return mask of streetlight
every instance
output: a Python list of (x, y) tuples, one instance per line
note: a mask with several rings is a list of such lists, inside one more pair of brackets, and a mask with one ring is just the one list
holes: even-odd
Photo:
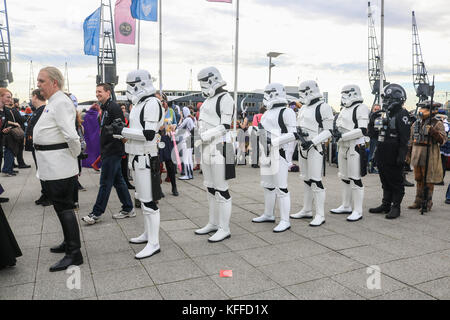
[(271, 69), (276, 65), (272, 63), (272, 58), (275, 58), (284, 53), (273, 52), (269, 52), (267, 55), (268, 58), (269, 56), (269, 83), (271, 83)]

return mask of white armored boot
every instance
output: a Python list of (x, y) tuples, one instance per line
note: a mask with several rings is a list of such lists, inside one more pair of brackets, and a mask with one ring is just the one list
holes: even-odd
[(160, 218), (160, 213), (159, 209), (157, 210), (153, 210), (149, 208), (145, 207), (143, 211), (144, 218), (147, 225), (147, 230), (148, 240), (147, 244), (143, 250), (136, 254), (135, 259), (142, 259), (150, 257), (155, 254), (160, 252), (159, 238)]
[(217, 231), (213, 236), (208, 239), (209, 242), (219, 242), (231, 237), (229, 225), (231, 216), (232, 206), (232, 199), (225, 199), (218, 193), (216, 193), (219, 210), (219, 227)]
[(291, 227), (289, 219), (290, 205), (290, 193), (285, 194), (282, 192), (280, 192), (282, 195), (278, 197), (281, 220), (279, 224), (273, 229), (273, 232), (278, 233), (283, 232), (287, 230)]
[(313, 195), (311, 187), (305, 183), (304, 186), (304, 200), (303, 207), (301, 211), (295, 214), (290, 215), (291, 218), (296, 219), (308, 219), (313, 217), (312, 211)]
[(180, 180), (187, 180), (191, 179), (189, 177), (189, 168), (187, 164), (185, 163), (183, 163), (184, 175), (178, 178)]
[(215, 196), (208, 192), (207, 191), (207, 195), (209, 207), (209, 220), (208, 224), (204, 227), (195, 231), (195, 234), (200, 235), (204, 235), (218, 230), (218, 225), (219, 221), (218, 216), (219, 216), (218, 209), (215, 198)]
[(363, 215), (362, 216), (363, 208), (364, 188), (364, 187), (353, 186), (352, 191), (352, 196), (354, 205), (353, 207), (353, 211), (351, 215), (347, 217), (347, 221), (354, 222), (359, 220), (362, 219)]
[(145, 230), (143, 234), (142, 234), (138, 237), (130, 239), (129, 242), (133, 244), (138, 244), (147, 243), (148, 241), (148, 225), (144, 214), (144, 228)]
[(331, 209), (330, 212), (334, 214), (348, 214), (352, 213), (352, 208), (351, 204), (352, 196), (352, 189), (350, 183), (348, 184), (342, 181), (342, 188), (343, 186), (342, 193), (342, 205), (335, 209)]
[(325, 194), (325, 189), (321, 189), (317, 187), (313, 190), (313, 194), (315, 205), (316, 213), (313, 220), (309, 225), (313, 227), (316, 227), (321, 225), (326, 222), (325, 221), (324, 205), (326, 192)]
[(252, 222), (258, 223), (267, 222), (275, 222), (274, 209), (275, 209), (276, 197), (276, 190), (271, 190), (264, 188), (265, 208), (265, 210), (263, 214), (259, 217), (252, 219)]

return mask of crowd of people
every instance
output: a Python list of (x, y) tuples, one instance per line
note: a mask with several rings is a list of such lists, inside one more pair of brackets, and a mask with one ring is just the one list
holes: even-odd
[[(41, 186), (41, 197), (35, 201), (36, 205), (54, 206), (65, 237), (62, 243), (49, 250), (54, 253), (65, 253), (64, 257), (50, 268), (50, 272), (63, 270), (83, 263), (78, 221), (75, 211), (78, 207), (78, 192), (86, 189), (78, 182), (82, 168), (92, 168), (100, 173), (98, 195), (90, 213), (80, 218), (83, 223), (93, 225), (99, 222), (106, 209), (112, 188), (116, 189), (121, 206), (114, 219), (136, 218), (135, 208), (141, 208), (144, 218), (144, 233), (129, 240), (134, 244), (146, 243), (145, 249), (136, 254), (135, 259), (148, 258), (161, 251), (159, 243), (160, 210), (158, 201), (165, 196), (161, 187), (162, 182), (170, 182), (173, 197), (179, 196), (177, 181), (194, 179), (194, 171), (199, 170), (203, 176), (209, 210), (208, 223), (194, 233), (198, 235), (212, 234), (207, 241), (215, 243), (231, 237), (230, 222), (232, 210), (232, 199), (229, 189), (231, 181), (236, 178), (235, 165), (249, 165), (260, 170), (265, 208), (260, 216), (253, 219), (254, 223), (275, 222), (275, 206), (277, 201), (281, 219), (272, 231), (280, 234), (291, 227), (290, 219), (312, 219), (309, 226), (318, 227), (325, 223), (325, 205), (326, 191), (322, 179), (326, 154), (331, 152), (333, 161), (338, 165), (342, 188), (342, 203), (336, 208), (331, 210), (331, 214), (347, 214), (347, 221), (356, 222), (363, 218), (364, 187), (362, 178), (368, 173), (379, 174), (383, 192), (380, 206), (368, 210), (372, 213), (385, 213), (388, 220), (398, 218), (406, 184), (405, 169), (413, 167), (416, 188), (416, 199), (409, 209), (431, 210), (434, 185), (443, 183), (449, 155), (449, 126), (441, 105), (427, 101), (420, 103), (416, 119), (404, 107), (406, 92), (400, 85), (390, 84), (384, 90), (383, 105), (370, 108), (364, 104), (360, 88), (356, 85), (345, 86), (341, 93), (341, 110), (337, 114), (325, 101), (316, 81), (305, 81), (299, 85), (299, 101), (288, 101), (284, 86), (275, 82), (265, 87), (263, 105), (251, 120), (244, 111), (233, 128), (234, 102), (218, 69), (211, 67), (200, 70), (198, 78), (205, 101), (197, 106), (180, 107), (154, 88), (150, 74), (144, 70), (131, 71), (127, 77), (127, 97), (130, 103), (119, 105), (113, 98), (113, 88), (108, 84), (97, 84), (95, 92), (98, 102), (85, 111), (78, 113), (76, 97), (63, 92), (64, 78), (58, 69), (49, 66), (38, 73), (38, 89), (33, 91), (30, 106), (20, 110), (8, 89), (0, 88), (0, 165), (4, 177), (13, 177), (20, 173), (14, 168), (23, 169), (31, 168), (23, 160), (23, 150), (32, 153)], [(8, 238), (0, 241), (8, 258), (0, 257), (0, 267), (13, 266), (21, 253), (2, 211), (0, 209), (0, 234)], [(288, 171), (299, 171), (304, 184), (303, 207), (299, 212), (291, 214), (291, 194), (288, 189)], [(450, 185), (446, 202), (450, 203)], [(0, 198), (0, 202), (7, 202), (9, 198)]]

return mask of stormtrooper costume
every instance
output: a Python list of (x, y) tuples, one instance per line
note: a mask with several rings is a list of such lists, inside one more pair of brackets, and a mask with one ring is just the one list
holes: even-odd
[(296, 141), (296, 116), (294, 111), (287, 107), (286, 91), (283, 85), (276, 83), (266, 85), (263, 103), (267, 109), (261, 119), (259, 132), (260, 136), (260, 144), (261, 184), (264, 189), (265, 209), (264, 213), (259, 217), (253, 219), (252, 221), (256, 223), (269, 222), (275, 222), (274, 212), (276, 200), (278, 198), (281, 219), (280, 223), (272, 230), (275, 232), (282, 232), (290, 229), (289, 213), (290, 209), (290, 194), (288, 190), (288, 174), (289, 164), (287, 158), (287, 148), (290, 142)]
[(342, 180), (342, 203), (338, 208), (330, 210), (333, 214), (350, 214), (346, 220), (353, 222), (362, 219), (364, 189), (361, 178), (361, 172), (360, 151), (365, 153), (365, 146), (360, 146), (365, 144), (364, 136), (367, 135), (367, 128), (369, 120), (369, 108), (364, 104), (360, 89), (357, 85), (348, 85), (343, 87), (341, 101), (342, 108), (336, 121), (336, 129), (333, 134), (338, 142), (338, 154), (339, 176)]
[(298, 113), (297, 124), (303, 132), (305, 139), (304, 143), (299, 143), (300, 178), (305, 182), (304, 191), (304, 202), (302, 210), (295, 214), (289, 216), (294, 219), (313, 218), (312, 209), (313, 199), (315, 204), (315, 214), (314, 218), (309, 225), (313, 227), (319, 226), (325, 222), (324, 204), (325, 200), (325, 190), (322, 182), (323, 160), (322, 143), (328, 140), (332, 135), (331, 131), (333, 127), (333, 114), (332, 109), (328, 104), (324, 102), (323, 97), (316, 82), (311, 80), (300, 83), (299, 89), (299, 99), (302, 106)]
[(184, 119), (180, 126), (177, 129), (175, 135), (182, 135), (183, 139), (179, 147), (182, 152), (182, 162), (184, 166), (184, 172), (186, 174), (178, 179), (182, 180), (186, 180), (193, 179), (193, 157), (192, 159), (193, 146), (191, 146), (191, 138), (192, 132), (195, 127), (194, 120), (190, 116), (190, 109), (184, 106), (182, 110)]
[(160, 216), (160, 211), (156, 204), (161, 197), (158, 150), (157, 133), (159, 129), (164, 123), (164, 110), (158, 98), (155, 97), (156, 90), (153, 86), (150, 74), (144, 70), (137, 70), (127, 74), (127, 96), (134, 106), (131, 111), (129, 118), (129, 128), (124, 128), (121, 134), (128, 140), (125, 146), (125, 150), (129, 155), (129, 165), (135, 185), (135, 198), (140, 200), (144, 217), (145, 231), (139, 237), (130, 239), (130, 243), (136, 244), (147, 243), (144, 249), (135, 255), (136, 259), (141, 259), (149, 257), (160, 252), (159, 238)]
[[(201, 145), (201, 164), (203, 172), (204, 181), (204, 185), (207, 189), (207, 196), (209, 207), (209, 223), (204, 227), (195, 231), (196, 235), (204, 235), (216, 231), (216, 233), (207, 240), (210, 242), (218, 242), (231, 237), (229, 225), (232, 208), (232, 198), (228, 191), (229, 187), (226, 177), (226, 160), (224, 156), (223, 147), (224, 143), (232, 144), (232, 139), (229, 130), (231, 125), (234, 108), (234, 101), (228, 92), (223, 89), (226, 84), (217, 68), (213, 67), (208, 67), (199, 72), (198, 77), (203, 95), (206, 99), (201, 108), (198, 122)], [(234, 165), (234, 159), (228, 159), (227, 163), (232, 161)]]

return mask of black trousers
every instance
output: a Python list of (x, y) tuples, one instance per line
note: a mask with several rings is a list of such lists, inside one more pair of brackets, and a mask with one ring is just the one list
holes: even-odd
[(19, 166), (23, 166), (26, 165), (23, 158), (24, 145), (24, 141), (22, 139), (20, 143), (19, 141), (19, 151), (16, 157)]
[(59, 212), (67, 210), (71, 210), (75, 208), (74, 199), (77, 199), (79, 196), (74, 193), (78, 193), (77, 176), (74, 176), (69, 178), (57, 180), (43, 181), (42, 182), (44, 193), (49, 199), (53, 204), (55, 211)]
[(3, 135), (0, 135), (0, 170), (2, 169), (3, 157), (3, 146), (4, 148), (3, 139)]
[(176, 170), (175, 166), (173, 162), (169, 160), (170, 161), (165, 161), (166, 168), (167, 170), (167, 174), (169, 177), (171, 182), (172, 188), (172, 189), (176, 188)]
[(128, 154), (126, 157), (122, 158), (121, 163), (121, 167), (122, 175), (128, 187), (129, 184), (130, 185), (129, 179), (128, 160)]
[(403, 183), (403, 165), (398, 166), (396, 165), (388, 165), (381, 162), (377, 163), (379, 172), (379, 176), (381, 181), (383, 190), (389, 195), (390, 199), (384, 199), (390, 201), (395, 202), (401, 202), (405, 192), (405, 189)]

